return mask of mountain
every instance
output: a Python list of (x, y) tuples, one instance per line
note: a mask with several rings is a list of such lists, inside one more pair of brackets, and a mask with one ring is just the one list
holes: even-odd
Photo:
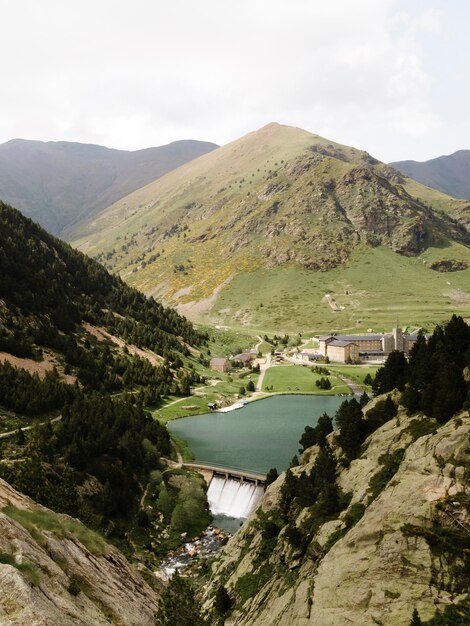
[(95, 214), (113, 202), (181, 165), (216, 148), (215, 144), (196, 141), (177, 141), (164, 146), (145, 149), (131, 152), (106, 148), (101, 146), (68, 142), (45, 142), (16, 139), (0, 145), (0, 199), (18, 208), (26, 215), (34, 219), (54, 234), (63, 234), (72, 225)]
[(188, 353), (187, 344), (198, 344), (205, 339), (185, 318), (129, 287), (119, 278), (111, 275), (99, 264), (48, 233), (18, 211), (0, 201), (0, 325), (0, 336), (4, 346), (10, 343), (14, 353), (16, 341), (20, 350), (35, 358), (34, 346), (57, 348), (53, 343), (68, 334), (77, 336), (85, 324), (102, 326), (105, 331), (121, 335), (161, 355), (166, 350), (176, 350), (182, 353)]
[[(129, 195), (71, 231), (73, 245), (102, 261), (107, 267), (147, 293), (157, 294), (192, 318), (213, 323), (268, 329), (347, 328), (387, 327), (399, 316), (404, 322), (429, 324), (454, 310), (470, 313), (468, 293), (470, 256), (467, 204), (422, 186), (365, 153), (293, 127), (271, 124), (193, 161)], [(451, 278), (439, 270), (456, 269)]]
[(470, 150), (461, 150), (449, 155), (442, 156), (423, 162), (419, 162), (411, 160), (402, 161), (391, 163), (391, 165), (405, 175), (427, 186), (438, 190), (455, 198), (470, 199)]

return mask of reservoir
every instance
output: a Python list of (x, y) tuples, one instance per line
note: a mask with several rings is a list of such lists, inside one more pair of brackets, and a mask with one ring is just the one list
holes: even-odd
[(325, 412), (332, 417), (345, 398), (337, 396), (291, 395), (278, 395), (247, 404), (243, 408), (227, 413), (219, 413), (215, 412), (178, 419), (167, 423), (168, 430), (179, 438), (185, 440), (197, 461), (217, 466), (238, 468), (265, 474), (271, 468), (276, 467), (280, 473), (287, 468), (294, 455), (298, 453), (300, 438), (306, 425), (315, 426), (320, 416)]

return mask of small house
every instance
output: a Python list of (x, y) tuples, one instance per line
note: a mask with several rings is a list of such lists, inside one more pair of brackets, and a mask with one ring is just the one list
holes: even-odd
[(223, 357), (223, 358), (216, 357), (211, 359), (210, 364), (210, 368), (220, 372), (227, 372), (231, 370), (232, 366), (228, 358)]
[(232, 357), (232, 362), (237, 365), (240, 366), (246, 366), (250, 364), (252, 360), (257, 357), (254, 354), (243, 352)]

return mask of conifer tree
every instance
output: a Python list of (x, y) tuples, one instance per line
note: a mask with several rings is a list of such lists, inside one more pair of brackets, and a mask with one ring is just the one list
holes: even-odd
[(156, 626), (207, 626), (207, 622), (202, 616), (200, 606), (196, 598), (191, 584), (189, 580), (180, 576), (176, 571), (160, 599), (159, 608), (156, 617)]
[(416, 608), (415, 608), (413, 612), (411, 622), (410, 621), (410, 626), (422, 626), (422, 622), (420, 618), (419, 614)]

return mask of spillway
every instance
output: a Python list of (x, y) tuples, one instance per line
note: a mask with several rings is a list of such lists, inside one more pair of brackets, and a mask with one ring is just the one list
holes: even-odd
[(214, 476), (210, 483), (207, 494), (210, 510), (213, 515), (223, 515), (235, 518), (247, 518), (256, 506), (263, 493), (263, 487), (247, 481), (242, 482), (236, 479)]

